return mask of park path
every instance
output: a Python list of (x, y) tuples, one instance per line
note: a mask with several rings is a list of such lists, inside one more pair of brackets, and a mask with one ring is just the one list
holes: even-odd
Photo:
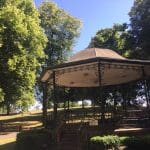
[(3, 139), (11, 138), (16, 137), (18, 132), (13, 132), (7, 133), (3, 132), (1, 133), (0, 134), (0, 140)]
[(13, 142), (17, 141), (16, 140), (16, 139), (18, 132), (8, 132), (10, 133), (6, 132), (0, 132), (0, 146), (6, 144)]

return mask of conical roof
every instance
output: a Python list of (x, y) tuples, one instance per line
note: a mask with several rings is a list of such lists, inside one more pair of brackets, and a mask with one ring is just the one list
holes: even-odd
[(74, 55), (70, 58), (68, 62), (71, 62), (83, 60), (94, 58), (104, 58), (115, 59), (119, 59), (123, 60), (127, 59), (123, 57), (114, 51), (110, 50), (110, 49), (94, 48), (88, 48), (90, 49), (86, 49), (79, 52)]

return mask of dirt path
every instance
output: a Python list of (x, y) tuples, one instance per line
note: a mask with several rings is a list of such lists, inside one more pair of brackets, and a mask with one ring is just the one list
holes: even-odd
[(0, 134), (0, 140), (3, 139), (13, 138), (16, 137), (18, 132), (13, 132), (7, 133), (3, 132), (1, 133)]
[[(3, 145), (8, 145), (8, 144), (11, 144), (11, 143), (16, 141), (17, 134), (18, 132), (10, 132), (8, 133), (8, 132), (0, 132), (0, 148), (1, 148), (1, 146), (3, 146)], [(1, 149), (0, 150), (1, 150)]]

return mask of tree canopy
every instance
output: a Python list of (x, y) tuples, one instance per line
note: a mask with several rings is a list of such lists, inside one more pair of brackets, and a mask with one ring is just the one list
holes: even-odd
[(135, 0), (134, 4), (129, 14), (130, 16), (131, 25), (130, 23), (131, 31), (131, 33), (134, 40), (134, 45), (133, 50), (131, 54), (132, 57), (140, 59), (150, 59), (150, 25), (150, 1), (148, 0)]
[(43, 49), (44, 49), (47, 39), (44, 33), (44, 31), (40, 26), (39, 14), (32, 0), (5, 0), (0, 3), (0, 23), (1, 21), (0, 28), (0, 86), (4, 94), (4, 99), (3, 104), (7, 106), (7, 110), (9, 114), (10, 105), (12, 104), (19, 103), (20, 106), (24, 106), (22, 102), (18, 102), (26, 99), (26, 103), (33, 101), (34, 97), (33, 89), (36, 79), (36, 74), (37, 68), (41, 65), (41, 61), (45, 56)]
[[(39, 10), (41, 22), (41, 26), (44, 28), (46, 36), (47, 36), (48, 40), (45, 50), (45, 55), (46, 53), (47, 57), (45, 60), (45, 65), (50, 66), (52, 66), (51, 67), (55, 65), (63, 62), (67, 59), (70, 54), (76, 38), (78, 37), (81, 25), (81, 22), (76, 18), (72, 16), (66, 12), (62, 9), (58, 7), (55, 3), (51, 2), (44, 2), (40, 5)], [(51, 87), (46, 87), (43, 85), (44, 90), (48, 90), (48, 96), (44, 91), (43, 96), (43, 122), (45, 125), (45, 121), (47, 114), (47, 102), (48, 98), (51, 102), (53, 99), (53, 91)], [(61, 95), (60, 92), (58, 96), (57, 94), (57, 100), (60, 95)], [(58, 107), (55, 104), (54, 103), (54, 108)], [(65, 95), (62, 91), (61, 93), (64, 95)], [(45, 98), (44, 96), (45, 94)]]
[(76, 18), (70, 15), (62, 9), (52, 2), (44, 2), (40, 5), (39, 9), (41, 22), (41, 26), (45, 29), (46, 36), (47, 34), (48, 41), (47, 45), (45, 49), (45, 52), (48, 56), (45, 63), (48, 65), (52, 66), (56, 64), (58, 64), (66, 60), (66, 59), (70, 53), (74, 44), (76, 38), (78, 37), (81, 25), (81, 22)]
[[(121, 55), (125, 57), (132, 58), (141, 59), (145, 59), (149, 60), (150, 58), (150, 41), (149, 43), (150, 37), (150, 1), (148, 0), (135, 0), (132, 8), (129, 14), (130, 19), (130, 23), (128, 24), (116, 24), (111, 28), (100, 29), (92, 39), (88, 47), (95, 47), (112, 49)], [(136, 84), (130, 84), (128, 88), (132, 88), (132, 92), (129, 93), (124, 87), (122, 91), (121, 91), (123, 95), (121, 96), (125, 99), (128, 99), (128, 104), (131, 100), (133, 103), (137, 103), (136, 99), (138, 98), (136, 96), (142, 97), (144, 92), (140, 91), (144, 91), (142, 85), (143, 87), (143, 82), (140, 82)], [(147, 86), (149, 92), (149, 82), (147, 79)]]
[(109, 48), (116, 51), (120, 54), (126, 57), (134, 58), (139, 59), (150, 59), (150, 41), (149, 43), (150, 35), (150, 10), (149, 12), (150, 5), (150, 1), (148, 0), (135, 0), (130, 12), (129, 11), (130, 23), (128, 24), (124, 23), (126, 24), (119, 25), (121, 24), (116, 24), (111, 28), (100, 29), (96, 34), (91, 40), (89, 47), (94, 47)]
[(126, 57), (129, 57), (130, 47), (132, 43), (131, 37), (127, 30), (128, 28), (127, 24), (113, 24), (115, 25), (111, 28), (100, 29), (93, 38), (92, 38), (90, 43), (88, 47), (93, 48), (91, 47), (106, 48), (111, 49), (122, 55)]

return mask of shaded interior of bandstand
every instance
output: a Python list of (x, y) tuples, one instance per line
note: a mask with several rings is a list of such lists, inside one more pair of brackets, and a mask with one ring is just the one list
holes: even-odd
[[(150, 118), (149, 99), (150, 101), (149, 94), (149, 81), (143, 78), (144, 79), (136, 82), (130, 82), (125, 84), (110, 86), (103, 87), (85, 88), (69, 88), (54, 86), (54, 92), (53, 90), (54, 98), (54, 107), (52, 112), (47, 112), (46, 127), (47, 128), (55, 129), (57, 138), (57, 142), (61, 141), (61, 137), (64, 131), (71, 132), (77, 132), (78, 135), (80, 135), (80, 141), (87, 141), (91, 137), (97, 135), (109, 134), (126, 135), (140, 134), (149, 131), (150, 125)], [(72, 107), (72, 102), (76, 102), (80, 100), (82, 101), (81, 105), (77, 107)], [(135, 88), (137, 86), (141, 87), (139, 95), (134, 96)], [(84, 100), (89, 99), (91, 100), (91, 106), (84, 106)], [(78, 92), (86, 93), (80, 97), (74, 98)], [(135, 102), (135, 97), (139, 97), (139, 101)], [(140, 105), (140, 101), (145, 104), (145, 106)], [(61, 108), (58, 107), (61, 102)]]
[[(64, 127), (73, 128), (75, 127), (77, 130), (81, 129), (81, 132), (86, 132), (89, 136), (104, 134), (109, 133), (123, 133), (121, 129), (131, 129), (135, 130), (135, 128), (139, 129), (146, 128), (150, 128), (150, 121), (149, 100), (149, 96), (143, 91), (142, 99), (138, 100), (147, 104), (144, 107), (137, 103), (132, 103), (132, 97), (131, 93), (135, 91), (134, 87), (136, 86), (137, 82), (130, 83), (124, 84), (123, 85), (107, 87), (99, 88), (74, 88), (70, 89), (66, 88), (55, 87), (55, 94), (59, 96), (59, 93), (64, 94), (63, 91), (66, 90), (74, 91), (75, 92), (86, 91), (86, 93), (91, 92), (97, 93), (91, 95), (96, 96), (90, 98), (91, 102), (91, 106), (84, 106), (84, 100), (89, 99), (89, 96), (83, 95), (84, 99), (80, 99), (82, 101), (81, 105), (77, 107), (72, 107), (72, 103), (79, 100), (72, 97), (71, 92), (69, 93), (61, 99), (56, 99), (55, 106), (57, 110), (50, 112), (48, 112), (47, 117), (47, 127), (53, 128), (54, 126), (60, 129), (58, 130), (63, 130)], [(109, 92), (110, 96), (112, 96), (111, 94), (114, 94), (111, 99), (107, 100), (105, 98), (105, 94)], [(98, 91), (102, 92), (103, 99), (100, 100), (99, 97)], [(61, 103), (61, 108), (58, 108), (59, 103)], [(142, 90), (145, 90), (144, 86)], [(138, 83), (141, 84), (141, 82)]]

